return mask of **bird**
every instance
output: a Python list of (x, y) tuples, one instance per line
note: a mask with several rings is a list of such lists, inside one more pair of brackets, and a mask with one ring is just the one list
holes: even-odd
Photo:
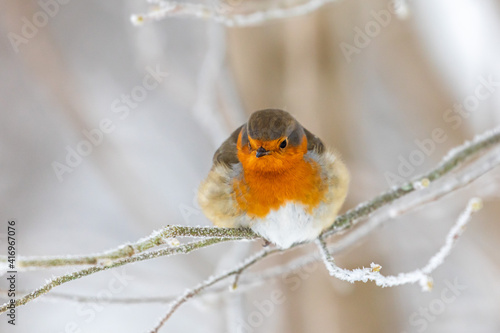
[(305, 128), (288, 112), (278, 109), (267, 109), (253, 112), (247, 122), (237, 128), (221, 145), (214, 154), (212, 167), (198, 189), (198, 202), (204, 214), (215, 226), (233, 228), (248, 227), (267, 241), (282, 249), (287, 249), (296, 244), (314, 240), (327, 228), (332, 225), (347, 195), (350, 177), (347, 167), (335, 151), (327, 148), (320, 139)]

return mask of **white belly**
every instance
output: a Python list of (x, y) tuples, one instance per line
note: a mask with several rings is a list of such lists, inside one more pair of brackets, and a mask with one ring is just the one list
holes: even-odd
[(313, 240), (320, 234), (325, 225), (318, 220), (314, 216), (307, 213), (301, 204), (293, 203), (289, 203), (277, 210), (271, 211), (265, 218), (253, 219), (250, 224), (252, 230), (279, 247), (285, 249), (296, 243)]

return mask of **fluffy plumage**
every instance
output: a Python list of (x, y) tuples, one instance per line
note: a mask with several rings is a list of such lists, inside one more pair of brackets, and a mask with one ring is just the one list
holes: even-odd
[(225, 227), (249, 226), (257, 233), (281, 248), (286, 248), (296, 243), (314, 239), (327, 227), (331, 225), (346, 196), (349, 178), (346, 167), (336, 155), (324, 147), (321, 140), (305, 129), (287, 112), (279, 110), (262, 110), (252, 114), (248, 122), (235, 130), (216, 152), (213, 159), (214, 164), (207, 178), (200, 186), (198, 200), (205, 214), (216, 226)]

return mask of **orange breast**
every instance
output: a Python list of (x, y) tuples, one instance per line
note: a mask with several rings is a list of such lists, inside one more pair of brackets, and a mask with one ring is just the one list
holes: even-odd
[[(290, 147), (285, 154), (272, 156), (265, 156), (258, 159), (250, 153), (247, 147), (241, 147), (238, 139), (238, 156), (243, 167), (242, 178), (233, 180), (233, 188), (236, 201), (241, 209), (246, 211), (250, 217), (265, 217), (271, 210), (275, 210), (289, 202), (302, 203), (311, 214), (323, 199), (327, 188), (322, 184), (320, 168), (316, 162), (310, 159), (305, 160), (303, 156), (307, 149), (307, 141), (304, 137), (301, 147)], [(256, 163), (262, 163), (266, 168), (256, 167)]]

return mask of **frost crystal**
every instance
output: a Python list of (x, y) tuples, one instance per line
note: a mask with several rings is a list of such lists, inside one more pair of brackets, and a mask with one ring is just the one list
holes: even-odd
[(420, 279), (419, 283), (422, 288), (422, 291), (430, 291), (432, 290), (434, 285), (433, 283), (433, 279), (429, 276), (424, 276)]
[(144, 16), (140, 15), (131, 15), (130, 19), (133, 25), (138, 26), (140, 26), (144, 24)]
[(179, 240), (175, 238), (172, 238), (167, 240), (167, 244), (172, 247), (176, 247), (180, 245), (180, 241)]
[(426, 188), (430, 185), (430, 183), (429, 179), (425, 178), (422, 179), (417, 181), (416, 181), (412, 184), (415, 190), (420, 190)]
[(483, 205), (483, 202), (481, 198), (472, 198), (470, 202), (471, 210), (474, 212), (476, 212), (482, 209)]
[(381, 265), (376, 264), (372, 262), (370, 266), (373, 273), (374, 272), (380, 272), (380, 271), (382, 267)]

